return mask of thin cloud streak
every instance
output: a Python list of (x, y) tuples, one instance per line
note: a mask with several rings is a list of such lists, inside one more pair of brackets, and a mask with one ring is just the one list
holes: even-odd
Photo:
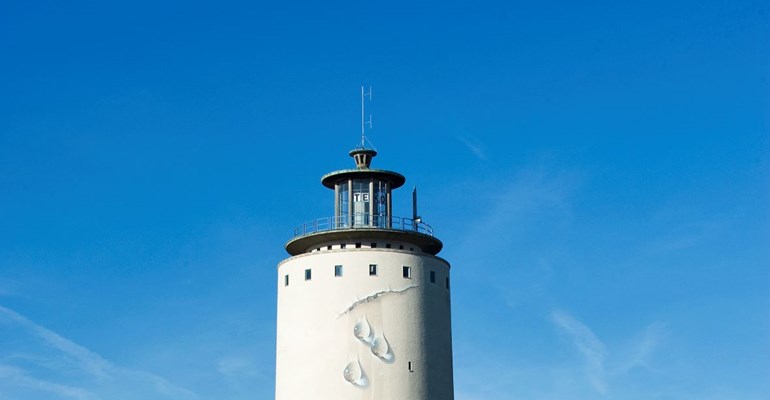
[(604, 365), (607, 353), (605, 346), (587, 326), (570, 315), (562, 311), (554, 310), (551, 315), (553, 322), (563, 331), (570, 336), (575, 346), (583, 356), (586, 364), (586, 372), (590, 382), (597, 392), (605, 395), (607, 391), (607, 383), (605, 377)]
[(569, 224), (573, 218), (571, 197), (584, 180), (582, 176), (574, 172), (551, 171), (535, 166), (530, 168), (525, 168), (503, 182), (486, 182), (485, 186), (495, 186), (498, 190), (481, 201), (487, 205), (473, 228), (467, 230), (463, 251), (475, 253), (480, 239), (488, 246), (490, 239), (508, 241), (512, 226), (520, 230), (539, 226), (542, 222), (542, 218), (550, 218), (558, 224)]
[(625, 373), (635, 368), (641, 367), (646, 368), (651, 368), (650, 359), (659, 346), (666, 334), (666, 330), (664, 324), (657, 322), (653, 322), (644, 329), (629, 358), (625, 363), (618, 368), (617, 373)]
[(217, 361), (217, 371), (221, 374), (229, 378), (234, 378), (254, 376), (260, 375), (258, 370), (257, 370), (253, 361), (249, 358), (245, 357), (234, 356), (232, 357), (228, 357), (222, 358)]
[(97, 354), (65, 338), (50, 330), (35, 323), (23, 316), (10, 309), (0, 306), (0, 316), (4, 315), (5, 317), (26, 329), (42, 340), (48, 345), (77, 360), (82, 368), (90, 374), (99, 378), (107, 378), (107, 372), (105, 371), (111, 367), (110, 363)]
[(476, 157), (483, 161), (490, 161), (486, 155), (481, 146), (477, 144), (472, 142), (466, 138), (461, 136), (455, 136), (457, 140), (464, 144)]
[[(159, 376), (148, 372), (129, 369), (114, 365), (96, 353), (36, 323), (8, 308), (0, 306), (0, 320), (5, 319), (23, 328), (40, 339), (48, 346), (61, 352), (65, 356), (75, 361), (77, 367), (102, 383), (111, 380), (122, 377), (135, 378), (151, 384), (158, 394), (177, 399), (195, 399), (200, 398), (197, 394), (185, 388), (180, 387)], [(16, 378), (15, 380), (21, 385), (50, 391), (60, 389), (62, 393), (69, 396), (78, 395), (83, 399), (100, 397), (81, 397), (90, 392), (80, 389), (73, 391), (64, 390), (70, 387), (56, 383), (39, 380), (28, 376), (20, 369), (6, 366), (5, 370), (0, 370), (0, 376), (5, 373)]]
[(22, 370), (16, 367), (0, 364), (0, 378), (7, 382), (12, 382), (20, 386), (30, 388), (55, 394), (59, 396), (66, 397), (78, 400), (92, 400), (97, 398), (94, 394), (84, 389), (45, 381), (31, 377)]

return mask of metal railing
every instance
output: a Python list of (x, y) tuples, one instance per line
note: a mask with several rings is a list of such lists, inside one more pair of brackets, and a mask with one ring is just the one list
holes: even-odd
[(415, 232), (428, 235), (433, 237), (433, 230), (431, 226), (419, 220), (415, 220), (411, 218), (364, 214), (354, 214), (335, 217), (326, 217), (307, 222), (294, 229), (294, 237), (298, 237), (320, 232), (336, 230), (359, 229), (384, 229)]

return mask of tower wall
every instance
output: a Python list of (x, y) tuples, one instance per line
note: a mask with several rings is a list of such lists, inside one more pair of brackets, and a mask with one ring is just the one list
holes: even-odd
[[(348, 243), (345, 249), (321, 250), (298, 255), (283, 261), (278, 267), (277, 353), (276, 368), (276, 400), (324, 399), (347, 400), (453, 400), (449, 274), (450, 266), (444, 259), (421, 252), (381, 248), (352, 248)], [(342, 265), (342, 276), (335, 276), (335, 265)], [(359, 380), (354, 366), (357, 361), (362, 371)], [(363, 338), (366, 331), (361, 321), (366, 321), (371, 333)], [(405, 265), (411, 269), (409, 278), (403, 277)], [(370, 264), (376, 265), (376, 275), (370, 275)], [(383, 336), (387, 343), (388, 352), (384, 352)], [(310, 280), (305, 279), (308, 268), (311, 272)], [(431, 272), (435, 273), (435, 282), (430, 281)]]

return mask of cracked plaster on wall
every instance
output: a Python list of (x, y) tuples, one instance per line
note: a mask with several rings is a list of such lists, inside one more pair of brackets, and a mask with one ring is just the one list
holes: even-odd
[(376, 292), (363, 298), (358, 300), (353, 303), (345, 310), (342, 313), (338, 314), (338, 318), (350, 312), (356, 307), (361, 304), (369, 302), (377, 299), (385, 295), (390, 294), (398, 294), (403, 293), (411, 289), (418, 287), (417, 285), (411, 285), (399, 290), (394, 290), (390, 288), (386, 290)]

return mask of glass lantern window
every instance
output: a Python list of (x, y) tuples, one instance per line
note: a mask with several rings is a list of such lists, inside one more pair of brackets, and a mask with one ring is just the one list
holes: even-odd
[(353, 181), (353, 217), (354, 225), (369, 225), (369, 210), (371, 198), (369, 188), (370, 181), (367, 179), (357, 179)]
[[(370, 226), (383, 227), (388, 226), (387, 218), (389, 186), (387, 181), (375, 179), (365, 178), (363, 179), (352, 179), (350, 186), (348, 180), (339, 181), (336, 185), (337, 198), (335, 202), (337, 208), (336, 213), (337, 217), (336, 226), (340, 227), (353, 226)], [(350, 189), (352, 186), (352, 194)]]
[(387, 182), (379, 180), (374, 180), (373, 203), (374, 201), (374, 225), (381, 227), (385, 226), (387, 213)]
[(338, 211), (338, 215), (337, 226), (347, 226), (349, 222), (348, 213), (349, 208), (348, 183), (347, 181), (342, 181), (337, 184), (338, 194), (337, 204), (339, 208)]

